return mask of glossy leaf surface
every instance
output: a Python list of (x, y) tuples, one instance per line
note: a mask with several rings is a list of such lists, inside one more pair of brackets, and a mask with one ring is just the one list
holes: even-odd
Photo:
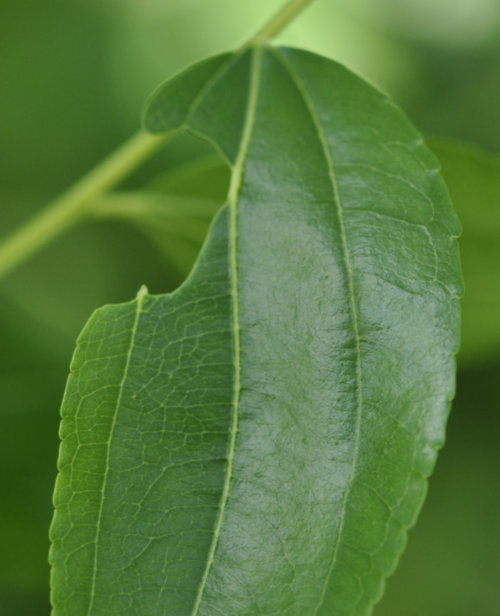
[(188, 616), (216, 615), (361, 616), (369, 614), (405, 545), (406, 529), (414, 523), (443, 437), (449, 402), (454, 392), (454, 354), (457, 350), (460, 277), (455, 237), (459, 230), (434, 158), (403, 114), (382, 95), (336, 63), (302, 51), (266, 48), (219, 56), (196, 65), (162, 87), (148, 103), (145, 126), (154, 133), (184, 128), (214, 142), (233, 169), (227, 203), (218, 215), (193, 273), (176, 293), (157, 297), (141, 293), (133, 303), (103, 308), (94, 315), (80, 337), (63, 406), (62, 438), (51, 554), (55, 616), (125, 614)]

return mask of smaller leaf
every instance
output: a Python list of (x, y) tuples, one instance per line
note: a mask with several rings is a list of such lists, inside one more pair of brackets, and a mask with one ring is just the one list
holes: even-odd
[(119, 218), (132, 224), (145, 233), (171, 265), (176, 269), (181, 278), (185, 277), (192, 267), (207, 233), (210, 222), (225, 201), (229, 182), (229, 168), (220, 156), (214, 154), (193, 160), (176, 166), (161, 174), (148, 184), (143, 191), (131, 192), (117, 192), (106, 196), (93, 204), (93, 215), (97, 218)]
[(96, 218), (118, 218), (131, 223), (148, 236), (168, 262), (175, 267), (179, 275), (183, 278), (187, 275), (198, 255), (210, 222), (221, 203), (214, 199), (204, 199), (175, 195), (161, 195), (143, 192), (120, 192), (107, 196), (95, 203)]
[(182, 164), (176, 165), (159, 175), (149, 183), (146, 189), (164, 194), (188, 195), (194, 197), (214, 199), (224, 202), (228, 191), (230, 172), (228, 165), (218, 153), (191, 160)]

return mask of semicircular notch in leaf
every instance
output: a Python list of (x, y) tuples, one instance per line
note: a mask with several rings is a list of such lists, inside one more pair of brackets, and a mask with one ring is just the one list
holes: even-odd
[(191, 269), (199, 253), (211, 222), (215, 214), (225, 202), (229, 180), (229, 169), (226, 162), (218, 155), (213, 154), (177, 165), (158, 176), (141, 191), (119, 191), (104, 196), (93, 203), (91, 213), (95, 219), (119, 219), (129, 222), (145, 233), (167, 260), (174, 272), (183, 280)]
[(184, 128), (213, 141), (231, 164), (232, 174), (227, 205), (219, 213), (193, 273), (175, 294), (160, 296), (141, 295), (135, 302), (98, 310), (80, 337), (63, 405), (62, 442), (52, 530), (52, 597), (55, 615), (212, 616), (216, 615), (361, 616), (369, 614), (405, 545), (406, 529), (415, 522), (444, 432), (449, 403), (454, 393), (454, 354), (457, 350), (460, 279), (456, 240), (459, 228), (433, 157), (402, 113), (385, 97), (337, 64), (306, 52), (288, 49), (257, 48), (209, 59), (162, 86), (149, 103), (144, 122), (152, 132)]

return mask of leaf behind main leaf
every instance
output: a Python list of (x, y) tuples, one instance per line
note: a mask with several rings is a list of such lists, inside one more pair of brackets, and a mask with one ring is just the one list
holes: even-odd
[(63, 407), (62, 444), (52, 537), (54, 614), (124, 614), (192, 616), (276, 614), (292, 616), (363, 616), (369, 613), (404, 546), (407, 528), (415, 522), (444, 432), (449, 403), (454, 391), (454, 354), (457, 348), (460, 277), (455, 237), (459, 229), (433, 157), (402, 113), (378, 92), (335, 63), (306, 52), (257, 48), (208, 60), (163, 86), (149, 103), (145, 126), (156, 131), (184, 128), (215, 142), (233, 166), (227, 206), (220, 214), (194, 272), (179, 291), (169, 296), (142, 296), (136, 302), (99, 311), (81, 337)]
[(457, 211), (463, 224), (464, 232), (461, 242), (461, 250), (466, 292), (462, 305), (462, 335), (459, 365), (490, 361), (500, 355), (500, 158), (471, 145), (444, 139), (431, 139), (430, 146), (442, 164), (442, 171)]

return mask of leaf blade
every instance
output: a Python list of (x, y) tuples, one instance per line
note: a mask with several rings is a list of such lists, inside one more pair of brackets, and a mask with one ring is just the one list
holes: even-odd
[[(195, 275), (174, 294), (157, 297), (149, 296), (118, 307), (107, 307), (97, 312), (81, 335), (63, 407), (62, 444), (55, 504), (56, 513), (52, 527), (53, 602), (55, 614), (126, 613), (130, 608), (128, 598), (134, 597), (135, 606), (154, 613), (156, 603), (162, 596), (163, 586), (158, 588), (156, 580), (165, 564), (159, 553), (158, 543), (170, 550), (168, 572), (173, 579), (189, 579), (182, 562), (183, 558), (194, 560), (208, 539), (204, 530), (217, 504), (218, 493), (213, 488), (216, 476), (222, 473), (225, 450), (224, 430), (218, 427), (216, 411), (224, 415), (226, 379), (222, 376), (233, 363), (226, 359), (227, 346), (216, 344), (224, 333), (228, 299), (224, 250), (220, 251), (220, 237), (224, 238), (227, 218), (223, 211), (216, 222), (210, 243), (210, 264), (219, 274), (203, 280), (208, 265), (202, 257), (197, 265), (205, 297), (196, 296), (200, 288)], [(119, 416), (113, 442), (107, 439), (107, 451), (91, 460), (70, 439), (77, 433), (95, 448), (102, 426), (114, 425), (102, 395), (109, 387), (110, 373), (123, 380), (128, 373), (120, 405), (111, 399), (112, 410), (118, 407)], [(204, 487), (180, 494), (169, 509), (158, 498), (158, 490), (171, 491), (172, 472), (177, 469), (179, 482), (189, 488), (191, 464), (195, 476), (208, 477)], [(211, 374), (211, 399), (202, 387), (189, 389), (189, 410), (181, 402), (192, 379), (188, 368), (176, 365), (183, 352), (190, 369), (198, 369), (202, 378), (208, 370)], [(141, 336), (132, 353), (127, 374), (124, 357), (130, 338), (128, 334), (140, 301), (143, 305), (139, 331)], [(181, 586), (169, 599), (169, 609), (185, 614), (188, 589)], [(140, 584), (134, 564), (139, 555), (143, 569), (149, 572), (151, 579), (144, 593), (137, 591)], [(105, 352), (98, 363), (87, 360), (107, 337), (108, 356), (117, 358), (121, 365), (111, 365)], [(97, 521), (88, 520), (105, 506), (106, 531), (94, 539), (92, 533)], [(187, 450), (194, 454), (189, 461), (180, 460), (179, 445), (175, 441), (183, 426)], [(144, 375), (149, 381), (149, 397), (140, 398), (141, 417), (135, 420), (138, 395)], [(151, 416), (151, 406), (169, 403), (169, 422), (157, 413)], [(205, 327), (199, 338), (196, 325), (189, 322), (194, 306)], [(142, 503), (148, 520), (136, 520), (134, 502)], [(168, 318), (175, 323), (169, 327), (168, 341), (158, 334)], [(175, 528), (187, 539), (187, 545), (176, 546)], [(101, 495), (110, 466), (112, 471), (105, 500)], [(198, 518), (184, 520), (182, 513), (189, 506)], [(115, 326), (121, 335), (120, 345), (111, 345)], [(158, 595), (148, 608), (146, 600), (156, 586)], [(132, 566), (119, 576), (123, 558)], [(79, 486), (92, 481), (78, 501)], [(103, 568), (103, 573), (96, 576), (95, 593), (91, 592), (94, 575)], [(214, 437), (204, 444), (203, 432)], [(185, 412), (193, 414), (191, 423), (184, 416)], [(75, 515), (81, 523), (75, 526), (71, 523)], [(146, 531), (156, 538), (146, 542)], [(175, 406), (171, 397), (178, 398)]]
[[(149, 603), (144, 588), (135, 605), (120, 605), (121, 613), (141, 607), (142, 613), (223, 614), (369, 614), (403, 547), (407, 528), (414, 522), (441, 442), (453, 387), (458, 316), (456, 296), (460, 291), (456, 241), (457, 225), (442, 182), (435, 174), (435, 159), (423, 148), (418, 133), (387, 99), (334, 63), (297, 50), (256, 49), (232, 60), (198, 97), (183, 127), (217, 143), (232, 165), (227, 227), (210, 235), (218, 238), (226, 269), (225, 291), (229, 338), (218, 343), (231, 353), (231, 376), (226, 375), (223, 474), (217, 475), (218, 513), (211, 519), (210, 542), (204, 543), (204, 567), (185, 569), (192, 583), (173, 613), (159, 584)], [(170, 128), (167, 85), (151, 103), (157, 126)], [(189, 279), (203, 302), (200, 265)], [(207, 246), (200, 263), (211, 263), (211, 249)], [(163, 492), (164, 507), (175, 502), (173, 495)], [(173, 578), (165, 574), (162, 584), (169, 588)], [(207, 280), (221, 275), (208, 267)], [(168, 425), (167, 407), (158, 407)], [(238, 83), (239, 95), (228, 96)], [(195, 454), (183, 451), (186, 462)], [(232, 413), (227, 412), (229, 390)]]

